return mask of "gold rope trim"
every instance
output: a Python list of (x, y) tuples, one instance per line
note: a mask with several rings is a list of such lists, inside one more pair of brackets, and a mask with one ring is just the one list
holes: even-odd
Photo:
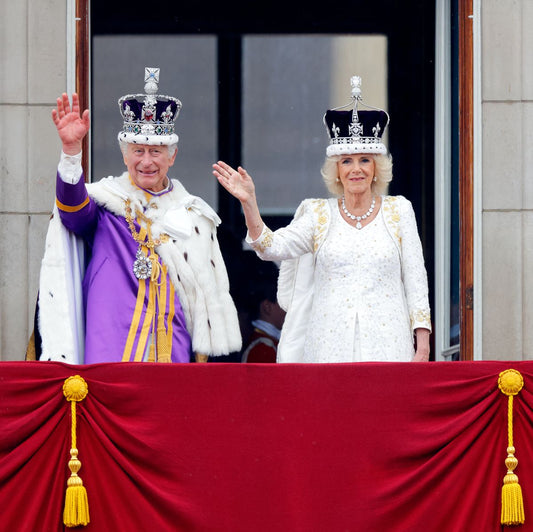
[(168, 362), (171, 362), (172, 347), (173, 329), (173, 321), (175, 313), (175, 293), (173, 283), (169, 281), (169, 311), (167, 321), (167, 331), (166, 338), (167, 344)]
[[(143, 361), (148, 343), (150, 332), (154, 329), (155, 311), (155, 288), (149, 278), (143, 281), (146, 285), (148, 290), (147, 301), (144, 320), (141, 326), (140, 332), (134, 359), (135, 362), (139, 362)], [(148, 360), (153, 359), (155, 362), (155, 351), (152, 342), (148, 347)]]
[[(133, 349), (133, 345), (135, 340), (140, 323), (140, 317), (141, 317), (144, 304), (144, 300), (146, 291), (146, 281), (140, 279), (139, 282), (137, 297), (133, 315), (126, 343), (123, 351), (122, 362), (130, 362)], [(146, 235), (146, 230), (141, 227), (139, 234), (144, 239)], [(137, 348), (138, 352), (141, 348), (144, 351), (144, 344), (140, 348), (139, 344), (141, 340), (139, 337)], [(136, 354), (134, 360), (136, 360), (137, 356)]]
[[(129, 200), (125, 200), (125, 218), (129, 226), (133, 238), (139, 245), (151, 265), (151, 274), (149, 280), (139, 280), (139, 285), (135, 310), (122, 358), (123, 362), (130, 360), (136, 335), (139, 334), (136, 350), (134, 356), (134, 361), (138, 362), (144, 359), (149, 334), (151, 333), (151, 339), (148, 348), (148, 362), (171, 362), (171, 354), (172, 344), (171, 340), (172, 330), (171, 324), (165, 328), (164, 314), (166, 308), (167, 284), (166, 267), (159, 262), (159, 256), (154, 249), (169, 240), (169, 236), (163, 233), (160, 234), (159, 239), (153, 240), (151, 231), (152, 221), (141, 212), (137, 210), (134, 218)], [(146, 291), (148, 291), (144, 322), (140, 323)], [(172, 319), (174, 314), (173, 303), (171, 300), (170, 305), (169, 319)], [(134, 223), (135, 219), (139, 220), (140, 231), (136, 231)], [(141, 225), (140, 221), (146, 222), (146, 228)]]
[(81, 467), (81, 463), (78, 458), (78, 452), (76, 438), (76, 402), (82, 401), (86, 396), (88, 392), (88, 387), (86, 382), (81, 376), (77, 375), (66, 379), (63, 385), (63, 393), (67, 401), (71, 402), (71, 416), (72, 420), (71, 429), (71, 446), (70, 453), (71, 457), (68, 464), (71, 474), (70, 478), (68, 478), (63, 518), (64, 525), (68, 527), (86, 526), (90, 521), (87, 493), (81, 478), (77, 474)]
[(508, 438), (507, 457), (505, 461), (507, 472), (503, 480), (502, 497), (501, 525), (519, 525), (523, 524), (525, 520), (522, 491), (518, 481), (518, 477), (514, 472), (519, 460), (514, 456), (515, 450), (513, 442), (513, 397), (519, 393), (522, 388), (524, 383), (522, 375), (517, 371), (513, 369), (503, 371), (499, 374), (498, 387), (504, 394), (508, 396)]

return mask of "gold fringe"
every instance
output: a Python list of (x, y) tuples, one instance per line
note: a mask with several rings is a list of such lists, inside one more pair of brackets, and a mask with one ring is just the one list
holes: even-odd
[(165, 266), (161, 266), (158, 261), (157, 263), (160, 267), (160, 281), (157, 285), (157, 306), (158, 310), (156, 335), (157, 341), (157, 361), (163, 363), (171, 363), (172, 340), (171, 336), (172, 332), (170, 321), (173, 315), (172, 309), (174, 304), (173, 300), (169, 299), (169, 317), (168, 332), (165, 323), (165, 313), (167, 301), (167, 291), (168, 287), (166, 274), (167, 270)]
[(519, 393), (523, 386), (523, 377), (518, 371), (512, 369), (500, 372), (498, 384), (499, 388), (504, 394), (508, 396), (508, 438), (507, 457), (505, 461), (507, 472), (503, 480), (502, 497), (501, 525), (519, 525), (524, 524), (525, 520), (522, 490), (518, 481), (518, 476), (513, 472), (518, 464), (518, 459), (514, 456), (515, 450), (513, 442), (513, 397)]
[(36, 361), (37, 359), (35, 341), (35, 331), (32, 331), (32, 333), (28, 342), (28, 343), (25, 356), (25, 360), (28, 361)]
[(66, 379), (63, 385), (63, 392), (67, 401), (71, 402), (71, 446), (70, 453), (71, 457), (68, 464), (71, 474), (67, 482), (67, 485), (63, 518), (64, 525), (68, 527), (86, 526), (90, 521), (88, 499), (86, 489), (83, 485), (82, 479), (77, 474), (81, 467), (81, 463), (78, 457), (78, 452), (76, 438), (76, 402), (82, 401), (86, 396), (88, 392), (88, 387), (86, 382), (81, 376), (77, 375)]

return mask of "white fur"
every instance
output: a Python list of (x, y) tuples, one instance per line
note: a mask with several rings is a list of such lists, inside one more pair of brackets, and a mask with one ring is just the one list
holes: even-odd
[(62, 224), (56, 207), (55, 207), (46, 238), (45, 251), (41, 266), (39, 296), (39, 329), (42, 340), (42, 349), (41, 360), (66, 362), (72, 364), (82, 364), (84, 347), (84, 321), (81, 286), (84, 270), (83, 266), (84, 250), (83, 242), (67, 230)]
[[(157, 204), (157, 208), (147, 207), (144, 212), (152, 221), (152, 235), (155, 240), (164, 232), (175, 238), (155, 248), (168, 269), (169, 275), (176, 289), (184, 312), (194, 351), (211, 355), (222, 355), (241, 349), (241, 338), (236, 310), (230, 294), (227, 274), (216, 236), (216, 228), (220, 222), (218, 215), (205, 201), (198, 197), (190, 195), (179, 181), (173, 180), (174, 189), (169, 193), (151, 198), (150, 202)], [(125, 216), (125, 197), (130, 199), (132, 211), (142, 210), (146, 203), (144, 191), (132, 185), (126, 172), (118, 178), (107, 178), (88, 186), (89, 193), (97, 203), (118, 216)]]
[[(178, 180), (173, 180), (174, 188), (170, 193), (150, 198), (150, 204), (156, 204), (158, 208), (148, 207), (144, 192), (131, 184), (127, 171), (122, 176), (105, 178), (99, 182), (87, 185), (87, 190), (96, 203), (118, 216), (125, 216), (125, 199), (129, 199), (132, 210), (141, 209), (153, 221), (152, 236), (156, 239), (164, 232), (172, 238), (155, 249), (167, 267), (181, 303), (194, 352), (215, 356), (237, 351), (241, 348), (241, 337), (236, 308), (230, 295), (227, 274), (216, 236), (216, 228), (221, 221), (215, 211), (200, 198), (190, 195)], [(83, 274), (80, 263), (72, 262), (74, 248), (83, 248), (83, 243), (64, 228), (57, 212), (50, 223), (42, 265), (39, 302), (40, 308), (40, 330), (43, 341), (43, 360), (56, 360), (74, 364), (83, 363), (83, 337), (77, 335), (84, 330), (83, 317), (79, 312), (82, 308), (81, 281)], [(72, 280), (70, 272), (75, 272)]]

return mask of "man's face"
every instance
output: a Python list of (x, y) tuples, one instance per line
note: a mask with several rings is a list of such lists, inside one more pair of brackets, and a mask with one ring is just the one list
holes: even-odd
[(173, 165), (177, 153), (177, 149), (171, 158), (167, 146), (162, 146), (140, 145), (129, 143), (124, 157), (124, 162), (128, 170), (131, 177), (137, 186), (152, 192), (160, 192), (165, 189), (168, 184), (167, 177), (168, 169)]

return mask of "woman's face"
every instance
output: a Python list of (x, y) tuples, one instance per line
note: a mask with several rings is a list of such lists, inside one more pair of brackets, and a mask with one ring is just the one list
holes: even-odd
[(370, 190), (375, 171), (375, 165), (374, 158), (368, 154), (349, 154), (343, 156), (337, 164), (338, 172), (341, 183), (344, 189), (345, 194), (353, 193), (354, 194), (360, 194)]

